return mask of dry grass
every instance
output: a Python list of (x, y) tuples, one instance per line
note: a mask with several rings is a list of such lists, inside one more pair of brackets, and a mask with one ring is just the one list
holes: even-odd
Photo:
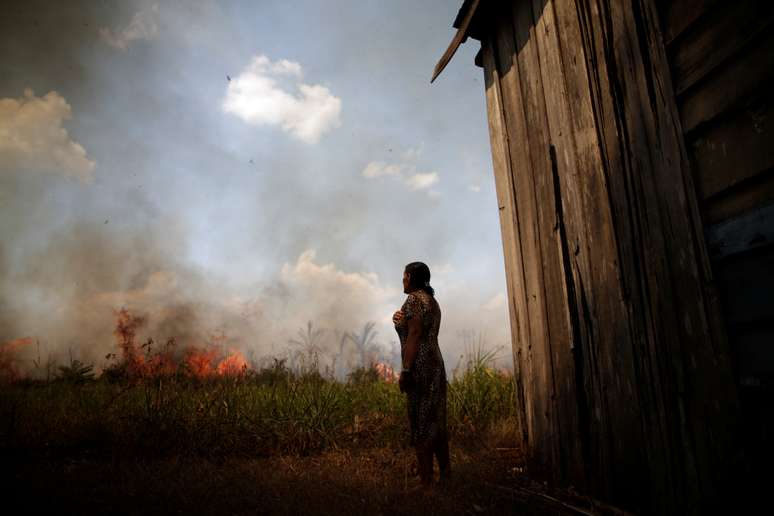
[(488, 448), (464, 448), (451, 444), (455, 475), (451, 482), (428, 493), (416, 492), (417, 480), (412, 476), (413, 458), (405, 449), (385, 447), (327, 451), (308, 456), (280, 456), (265, 458), (223, 457), (216, 459), (174, 456), (165, 458), (117, 457), (109, 459), (75, 458), (11, 460), (13, 479), (2, 484), (14, 490), (5, 494), (7, 502), (22, 501), (33, 512), (58, 512), (91, 514), (404, 514), (567, 514), (550, 504), (526, 497), (503, 486), (519, 481), (511, 468), (517, 455)]
[[(50, 450), (87, 449), (94, 453), (123, 453), (161, 455), (245, 456), (302, 455), (328, 450), (367, 446), (398, 445), (406, 440), (405, 402), (396, 385), (382, 381), (373, 375), (356, 372), (346, 384), (315, 373), (293, 374), (278, 363), (268, 369), (231, 377), (214, 377), (202, 380), (182, 375), (166, 375), (132, 381), (80, 378), (43, 382), (20, 382), (3, 386), (0, 402), (0, 447), (7, 449)], [(495, 428), (515, 441), (515, 392), (513, 379), (489, 368), (484, 357), (450, 382), (448, 405), (449, 429), (454, 439), (474, 439)]]
[(516, 441), (514, 379), (488, 368), (487, 355), (478, 355), (450, 382), (448, 415), (455, 475), (451, 483), (426, 495), (411, 491), (417, 486), (413, 453), (406, 445), (405, 400), (396, 387), (361, 371), (344, 384), (314, 373), (292, 374), (278, 363), (266, 370), (231, 378), (214, 378), (204, 381), (173, 375), (131, 382), (85, 379), (19, 383), (3, 386), (0, 401), (0, 450), (4, 457), (2, 472), (7, 499), (28, 504), (33, 512), (136, 514), (162, 513), (193, 514), (552, 514), (555, 509), (503, 487), (516, 481), (521, 455), (512, 446)]

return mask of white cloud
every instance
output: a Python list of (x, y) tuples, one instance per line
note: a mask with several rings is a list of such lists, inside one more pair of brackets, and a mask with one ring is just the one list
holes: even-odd
[[(267, 56), (259, 55), (237, 76), (230, 81), (221, 107), (224, 111), (235, 115), (251, 125), (275, 125), (306, 143), (317, 143), (321, 136), (340, 125), (341, 100), (322, 85), (311, 85), (300, 82), (302, 71), (300, 64), (285, 60), (271, 62)], [(279, 85), (276, 79), (283, 76), (296, 79), (297, 93), (288, 92)]]
[(152, 5), (137, 12), (126, 27), (114, 31), (106, 27), (99, 28), (99, 33), (102, 38), (108, 45), (122, 50), (126, 50), (131, 42), (138, 40), (149, 40), (155, 37), (158, 31), (157, 19), (158, 17), (158, 5)]
[(426, 189), (435, 184), (439, 181), (439, 176), (437, 172), (430, 172), (428, 173), (418, 173), (408, 176), (405, 180), (406, 185), (408, 186), (410, 190), (419, 190)]
[(18, 99), (8, 98), (0, 99), (0, 169), (12, 169), (59, 173), (87, 183), (92, 181), (95, 162), (88, 157), (84, 148), (70, 138), (67, 130), (62, 126), (63, 122), (71, 117), (71, 108), (64, 98), (54, 90), (42, 97), (36, 97), (31, 89), (26, 89), (22, 98)]
[(302, 69), (299, 63), (283, 59), (272, 64), (266, 56), (260, 56), (256, 59), (263, 61), (268, 66), (272, 73), (279, 75), (286, 75), (298, 77), (302, 77)]
[(370, 179), (388, 176), (400, 180), (410, 191), (427, 190), (428, 196), (432, 198), (436, 198), (440, 197), (440, 192), (428, 189), (439, 182), (440, 177), (437, 171), (425, 172), (417, 172), (416, 162), (423, 151), (425, 145), (421, 144), (418, 147), (409, 149), (402, 153), (402, 159), (395, 163), (388, 163), (381, 161), (373, 161), (368, 163), (361, 173), (363, 177)]
[(400, 176), (403, 172), (405, 166), (392, 164), (392, 165), (377, 161), (369, 163), (363, 171), (362, 173), (363, 177), (370, 178), (374, 178), (384, 176)]

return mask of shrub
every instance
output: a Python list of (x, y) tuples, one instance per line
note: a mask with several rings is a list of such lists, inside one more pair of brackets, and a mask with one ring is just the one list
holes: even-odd
[(369, 367), (359, 367), (351, 371), (347, 376), (348, 383), (355, 385), (366, 385), (375, 383), (380, 380), (379, 374), (375, 367), (371, 366)]
[(74, 360), (71, 358), (69, 366), (59, 366), (59, 372), (56, 378), (61, 381), (76, 384), (81, 384), (94, 379), (93, 365), (87, 365), (76, 359)]

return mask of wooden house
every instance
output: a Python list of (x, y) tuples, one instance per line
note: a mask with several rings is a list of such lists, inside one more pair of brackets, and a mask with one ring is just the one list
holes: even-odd
[(475, 63), (483, 67), (494, 170), (503, 241), (523, 448), (529, 472), (629, 511), (662, 514), (716, 513), (743, 481), (765, 471), (771, 458), (774, 362), (774, 2), (767, 0), (465, 0), (453, 25), (459, 30), (434, 72), (433, 80), (468, 37), (482, 43)]

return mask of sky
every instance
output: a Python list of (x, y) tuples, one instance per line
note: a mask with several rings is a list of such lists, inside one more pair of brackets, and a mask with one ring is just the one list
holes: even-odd
[(215, 335), (254, 357), (281, 356), (307, 320), (325, 331), (327, 347), (344, 331), (359, 331), (368, 320), (376, 322), (376, 342), (388, 357), (398, 346), (390, 316), (404, 301), (401, 282), (404, 265), (416, 260), (428, 263), (443, 317), (439, 341), (449, 370), (474, 342), (502, 350), (503, 364), (511, 361), (504, 266), (489, 143), (482, 71), (472, 64), (479, 42), (468, 41), (433, 85), (429, 80), (434, 66), (455, 33), (452, 24), (461, 0), (388, 1), (92, 1), (44, 2), (5, 2), (0, 23), (0, 343), (29, 336), (39, 342), (43, 355), (74, 355), (98, 364), (114, 347), (115, 311), (124, 307), (147, 318), (139, 336), (197, 344)]

